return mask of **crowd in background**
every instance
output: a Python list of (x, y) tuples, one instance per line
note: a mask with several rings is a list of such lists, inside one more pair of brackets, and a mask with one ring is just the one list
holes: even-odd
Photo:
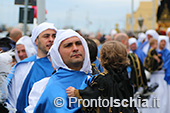
[[(74, 30), (80, 35), (74, 34), (78, 37), (84, 37), (88, 45), (88, 39), (90, 44), (95, 42), (92, 46), (88, 46), (83, 43), (85, 48), (86, 53), (89, 48), (89, 58), (91, 62), (92, 69), (93, 75), (105, 72), (105, 69), (101, 63), (100, 49), (101, 49), (103, 44), (107, 42), (114, 41), (118, 41), (122, 43), (125, 47), (127, 51), (130, 64), (125, 70), (127, 71), (133, 88), (133, 94), (134, 96), (139, 92), (142, 94), (138, 96), (143, 96), (149, 92), (152, 92), (146, 96), (149, 101), (149, 105), (152, 105), (152, 99), (156, 97), (160, 100), (159, 103), (160, 108), (137, 108), (139, 112), (146, 113), (166, 113), (170, 112), (169, 103), (170, 105), (170, 44), (170, 28), (168, 28), (165, 35), (159, 35), (154, 29), (150, 29), (145, 32), (136, 34), (136, 35), (125, 33), (121, 33), (114, 30), (111, 31), (110, 34), (103, 34), (99, 32), (95, 34), (84, 34), (79, 30)], [(5, 109), (2, 111), (19, 112), (29, 112), (29, 107), (25, 108), (30, 105), (21, 106), (25, 109), (20, 110), (20, 105), (24, 103), (19, 104), (16, 102), (20, 102), (23, 100), (18, 100), (19, 96), (24, 96), (21, 98), (28, 98), (30, 91), (35, 83), (39, 81), (45, 77), (49, 77), (50, 73), (55, 73), (53, 67), (58, 68), (61, 64), (65, 68), (61, 62), (58, 62), (57, 57), (52, 53), (56, 51), (52, 48), (50, 52), (49, 51), (53, 43), (61, 43), (59, 39), (55, 42), (54, 39), (50, 39), (49, 44), (47, 42), (45, 46), (41, 43), (45, 43), (40, 39), (40, 34), (49, 29), (54, 31), (49, 31), (53, 37), (57, 38), (63, 36), (67, 37), (68, 34), (63, 34), (64, 30), (57, 30), (52, 24), (48, 24), (44, 27), (43, 24), (40, 28), (34, 29), (31, 36), (24, 36), (22, 31), (17, 28), (13, 28), (6, 37), (0, 37), (0, 101), (1, 105), (0, 109)], [(33, 82), (34, 77), (27, 78), (31, 71), (34, 73), (41, 74), (43, 77), (38, 78)], [(37, 61), (37, 59), (46, 58), (50, 53), (51, 61), (46, 61), (46, 64), (42, 66), (40, 61)], [(49, 70), (46, 72), (34, 72), (40, 68), (47, 68), (48, 65)], [(89, 67), (83, 67), (84, 70), (90, 72)], [(35, 112), (39, 109), (34, 106)], [(27, 79), (34, 83), (27, 82)], [(21, 92), (27, 92), (22, 95)], [(49, 36), (43, 35), (44, 38)], [(48, 59), (50, 59), (47, 57), (43, 62)], [(32, 56), (36, 56), (35, 60)], [(13, 98), (9, 97), (13, 94)], [(21, 65), (25, 63), (28, 65)], [(37, 69), (32, 70), (33, 67)], [(26, 85), (31, 84), (30, 87)], [(83, 87), (76, 87), (79, 88), (85, 88)], [(48, 29), (42, 29), (48, 27)], [(43, 48), (49, 48), (47, 50)], [(87, 63), (86, 66), (90, 66)], [(45, 87), (43, 83), (42, 87)], [(25, 101), (28, 103), (28, 99)], [(83, 40), (80, 38), (81, 42)], [(90, 53), (90, 48), (92, 50)], [(71, 78), (77, 80), (79, 79)], [(143, 92), (141, 93), (141, 88)], [(51, 67), (51, 63), (53, 64)], [(46, 85), (48, 81), (47, 79)], [(20, 81), (17, 83), (15, 82)]]

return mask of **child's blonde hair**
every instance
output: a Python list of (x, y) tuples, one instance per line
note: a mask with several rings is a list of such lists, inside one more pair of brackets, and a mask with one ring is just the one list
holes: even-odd
[(155, 44), (157, 42), (158, 42), (156, 39), (152, 38), (149, 40), (149, 45), (151, 46)]

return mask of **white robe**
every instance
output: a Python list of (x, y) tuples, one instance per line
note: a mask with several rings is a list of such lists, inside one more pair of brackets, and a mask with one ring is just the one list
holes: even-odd
[(146, 56), (148, 54), (149, 48), (149, 43), (147, 43), (143, 48), (142, 50), (145, 54)]
[[(151, 76), (149, 84), (151, 84), (155, 82), (156, 82), (160, 85), (159, 86), (151, 96), (150, 95), (149, 102), (149, 107), (151, 108), (141, 108), (139, 109), (143, 112), (141, 113), (169, 113), (170, 111), (168, 111), (169, 107), (168, 100), (169, 102), (168, 98), (169, 100), (168, 90), (168, 86), (165, 80), (164, 79), (165, 75), (165, 71), (163, 70), (159, 70), (161, 71), (157, 71), (153, 72), (153, 74)], [(161, 106), (157, 108), (150, 107), (153, 106), (153, 102), (154, 98), (157, 98), (158, 100), (158, 106)]]
[(11, 85), (10, 85), (8, 90), (10, 90), (10, 92), (8, 94), (8, 100), (10, 104), (12, 107), (12, 108), (16, 108), (16, 105), (19, 94), (25, 79), (29, 72), (31, 68), (34, 63), (35, 62), (28, 62), (26, 63), (22, 63), (18, 65), (15, 69), (15, 71), (13, 77), (11, 81)]
[(35, 107), (38, 101), (41, 96), (41, 95), (45, 89), (48, 82), (50, 78), (51, 77), (47, 77), (35, 83), (34, 84), (32, 88), (28, 97), (28, 104), (29, 104), (25, 109), (26, 113), (33, 113)]

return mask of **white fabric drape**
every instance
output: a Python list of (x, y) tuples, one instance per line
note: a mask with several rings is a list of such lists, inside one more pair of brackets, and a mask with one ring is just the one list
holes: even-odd
[[(27, 57), (29, 57), (35, 55), (37, 52), (33, 43), (32, 42), (31, 38), (27, 36), (25, 36), (21, 37), (16, 43), (16, 46), (20, 44), (24, 45), (26, 53), (27, 53)], [(21, 61), (21, 60), (18, 55), (17, 50), (15, 50), (15, 55), (16, 53), (15, 57), (17, 61), (17, 62)]]
[(62, 30), (57, 32), (57, 35), (53, 45), (50, 49), (48, 55), (50, 55), (52, 62), (53, 65), (56, 70), (58, 70), (60, 66), (61, 67), (67, 69), (71, 70), (64, 64), (64, 63), (62, 59), (58, 50), (60, 43), (64, 40), (74, 36), (77, 36), (80, 40), (81, 41), (85, 51), (85, 57), (83, 65), (80, 71), (87, 72), (87, 73), (91, 73), (91, 65), (90, 60), (88, 47), (86, 42), (82, 36), (81, 36), (76, 32), (70, 29), (68, 30), (64, 30), (66, 31)]

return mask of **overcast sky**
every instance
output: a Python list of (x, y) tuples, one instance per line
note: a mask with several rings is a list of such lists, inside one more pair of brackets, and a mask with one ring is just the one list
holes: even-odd
[[(66, 26), (73, 26), (74, 29), (83, 29), (83, 30), (87, 29), (92, 32), (95, 32), (99, 30), (105, 33), (109, 33), (111, 29), (115, 29), (115, 24), (118, 23), (119, 25), (119, 29), (124, 29), (125, 27), (126, 14), (131, 12), (131, 1), (133, 0), (46, 0), (46, 8), (47, 12), (46, 17), (47, 21), (50, 22), (54, 23), (57, 28), (62, 28)], [(14, 0), (0, 0), (1, 7), (0, 8), (0, 25), (4, 24), (15, 27), (18, 25), (19, 9), (20, 6), (21, 8), (21, 5), (16, 5), (14, 4)], [(134, 0), (134, 11), (136, 11), (139, 5), (139, 2), (145, 0)], [(148, 1), (150, 0), (146, 0), (144, 1)]]

